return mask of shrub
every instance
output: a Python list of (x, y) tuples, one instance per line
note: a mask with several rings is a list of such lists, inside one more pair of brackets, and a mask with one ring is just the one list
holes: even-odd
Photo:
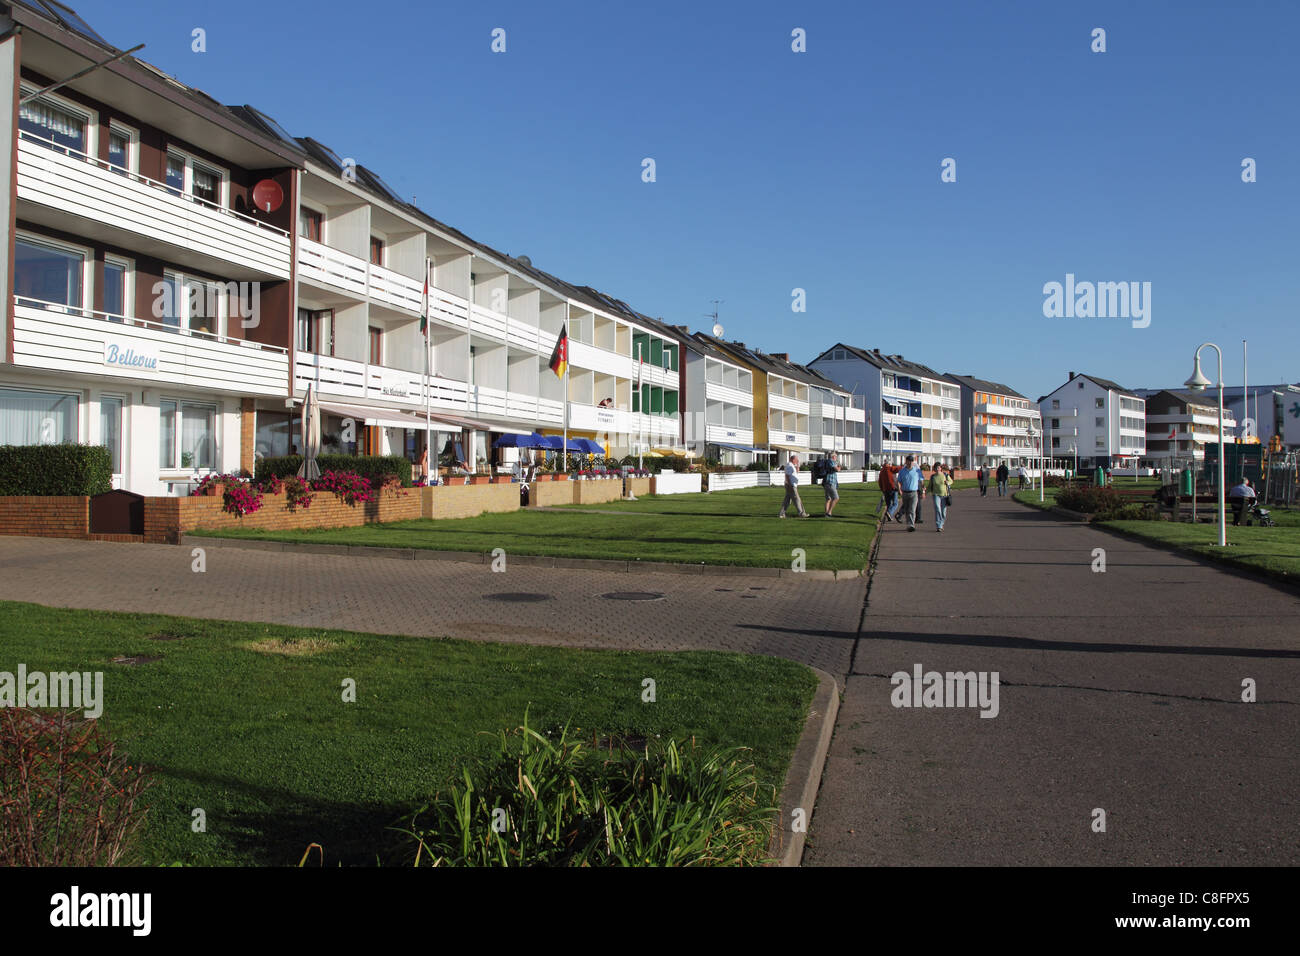
[(1109, 486), (1073, 486), (1062, 488), (1058, 493), (1056, 499), (1060, 506), (1070, 510), (1086, 514), (1099, 514), (1117, 510), (1123, 506), (1123, 499), (1115, 489)]
[(313, 498), (313, 492), (309, 483), (295, 475), (288, 476), (283, 478), (273, 475), (269, 475), (256, 484), (258, 489), (265, 494), (285, 496), (287, 508), (291, 512), (295, 512), (301, 506), (304, 510), (309, 508)]
[(0, 496), (91, 496), (111, 491), (111, 454), (105, 446), (65, 443), (49, 445), (0, 446)]
[(570, 736), (567, 727), (551, 738), (528, 726), (527, 715), (523, 726), (500, 734), (495, 757), (462, 771), (463, 780), (436, 795), (432, 803), (415, 813), (407, 833), (414, 842), (415, 864), (470, 866), (737, 865), (765, 863), (774, 808), (760, 801), (753, 766), (736, 751), (699, 749), (693, 744), (651, 741), (643, 754), (622, 746), (611, 754), (590, 749)]
[(147, 812), (140, 798), (151, 782), (141, 767), (129, 763), (95, 721), (83, 719), (70, 712), (0, 707), (0, 866), (107, 866), (133, 863), (135, 843)]
[[(375, 487), (381, 486), (385, 478), (391, 475), (397, 477), (404, 488), (412, 486), (411, 463), (401, 455), (383, 456), (356, 456), (336, 454), (321, 454), (316, 460), (322, 472), (331, 471), (352, 473), (362, 475)], [(262, 458), (257, 462), (255, 476), (258, 481), (273, 475), (282, 478), (296, 475), (303, 462), (301, 455)]]
[(262, 493), (254, 483), (237, 475), (221, 474), (204, 476), (190, 496), (204, 495), (208, 487), (214, 484), (224, 484), (223, 499), (223, 511), (241, 517), (260, 509), (262, 501)]

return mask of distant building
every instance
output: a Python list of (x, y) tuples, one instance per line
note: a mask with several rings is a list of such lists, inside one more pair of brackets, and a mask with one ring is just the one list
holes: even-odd
[[(1165, 463), (1170, 459), (1203, 461), (1205, 457), (1205, 444), (1219, 443), (1217, 389), (1198, 391), (1187, 389), (1168, 389), (1160, 390), (1140, 389), (1136, 392), (1146, 400), (1146, 458), (1154, 465)], [(1232, 443), (1237, 423), (1230, 411), (1225, 407), (1223, 438)]]
[(1146, 402), (1140, 395), (1112, 381), (1094, 376), (1070, 372), (1066, 383), (1038, 400), (1052, 458), (1060, 459), (1077, 456), (1080, 466), (1119, 467), (1146, 456)]
[(971, 469), (982, 463), (995, 466), (1004, 462), (1010, 466), (1030, 463), (1039, 454), (1043, 433), (1041, 414), (1036, 403), (1008, 386), (967, 375), (950, 374), (946, 377), (961, 387), (961, 419), (963, 458)]

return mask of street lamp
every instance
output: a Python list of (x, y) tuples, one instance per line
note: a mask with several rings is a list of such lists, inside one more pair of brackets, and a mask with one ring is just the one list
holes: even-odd
[(1038, 434), (1037, 431), (1031, 422), (1027, 430), (1027, 434), (1031, 443), (1030, 448), (1031, 454), (1035, 446), (1035, 440)]
[[(1226, 547), (1225, 450), (1223, 438), (1224, 409), (1223, 400), (1223, 359), (1221, 350), (1216, 344), (1207, 342), (1198, 347), (1194, 356), (1194, 372), (1184, 384), (1190, 389), (1197, 391), (1203, 391), (1213, 383), (1202, 373), (1200, 362), (1200, 352), (1206, 347), (1213, 347), (1218, 355), (1218, 482), (1218, 543), (1220, 547)], [(1196, 491), (1194, 486), (1192, 496), (1195, 500)]]

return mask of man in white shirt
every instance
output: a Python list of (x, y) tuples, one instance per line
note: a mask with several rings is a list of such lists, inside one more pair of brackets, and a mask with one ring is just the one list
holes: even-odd
[(1240, 484), (1230, 489), (1228, 496), (1232, 500), (1235, 513), (1233, 525), (1240, 526), (1251, 499), (1257, 498), (1250, 479), (1244, 477)]
[(791, 454), (784, 468), (785, 476), (784, 482), (785, 496), (779, 515), (783, 520), (786, 516), (787, 509), (792, 500), (798, 510), (798, 516), (803, 519), (808, 517), (804, 509), (797, 489), (798, 479), (799, 459), (797, 454)]

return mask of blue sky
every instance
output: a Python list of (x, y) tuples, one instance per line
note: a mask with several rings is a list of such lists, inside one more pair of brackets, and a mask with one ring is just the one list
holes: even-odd
[[(572, 281), (593, 285), (669, 322), (707, 329), (714, 298), (728, 337), (805, 362), (838, 340), (903, 355), (938, 369), (1003, 381), (1035, 399), (1080, 370), (1134, 387), (1176, 385), (1188, 377), (1194, 347), (1207, 338), (1225, 347), (1228, 383), (1241, 380), (1241, 339), (1250, 340), (1253, 382), (1296, 381), (1297, 273), (1300, 62), (1290, 47), (1300, 25), (1300, 5), (1293, 2), (953, 2), (903, 4), (742, 2), (385, 4), (227, 0), (218, 19), (206, 3), (78, 0), (72, 5), (113, 44), (145, 43), (141, 56), (224, 102), (255, 104), (296, 135), (310, 135), (374, 170), (428, 212), (491, 245)], [(1042, 286), (1069, 273), (1082, 280), (1151, 282), (1151, 324), (1140, 330), (1117, 318), (1044, 318)], [(807, 30), (807, 53), (791, 52), (791, 30)], [(207, 30), (207, 53), (191, 52), (193, 28)], [(1244, 157), (1256, 159), (1258, 182), (1240, 181)], [(491, 53), (491, 30), (506, 29), (506, 53)], [(955, 158), (957, 182), (940, 182), (940, 163)], [(794, 288), (806, 289), (807, 313), (790, 310)], [(1095, 27), (1106, 29), (1106, 53), (1090, 51)], [(641, 182), (644, 157), (656, 161), (657, 182)]]

